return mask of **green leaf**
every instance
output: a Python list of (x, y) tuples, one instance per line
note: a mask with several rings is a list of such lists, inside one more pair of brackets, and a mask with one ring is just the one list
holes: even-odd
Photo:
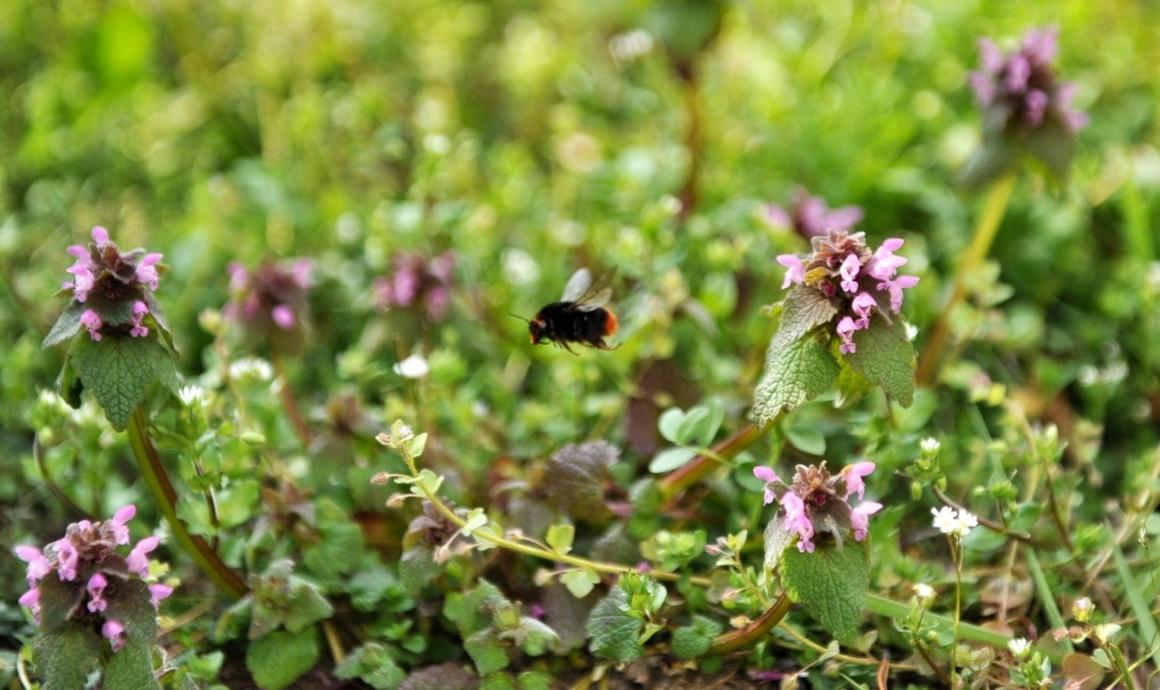
[(870, 578), (868, 543), (864, 542), (848, 542), (841, 548), (820, 545), (813, 553), (803, 553), (791, 548), (783, 553), (781, 566), (782, 580), (791, 599), (803, 605), (807, 612), (840, 642), (851, 640), (857, 636), (862, 617), (865, 594), (869, 586)]
[(222, 528), (236, 527), (248, 521), (257, 511), (259, 500), (259, 484), (257, 480), (251, 479), (241, 479), (233, 482), (224, 490), (215, 495), (218, 521)]
[(768, 349), (764, 372), (756, 390), (752, 416), (759, 425), (769, 424), (783, 411), (791, 410), (823, 392), (834, 382), (840, 370), (837, 361), (816, 339), (808, 336), (786, 343), (776, 336)]
[(84, 688), (89, 674), (96, 670), (102, 645), (102, 638), (89, 626), (73, 623), (59, 629), (55, 632), (39, 635), (34, 643), (34, 659), (42, 681), (42, 687), (46, 689), (57, 688), (68, 690)]
[(487, 608), (507, 603), (507, 599), (495, 586), (485, 580), (481, 580), (476, 588), (465, 593), (455, 592), (448, 594), (444, 602), (443, 615), (455, 624), (461, 636), (467, 636), (490, 625), (491, 615)]
[(650, 462), (648, 468), (651, 473), (658, 474), (670, 472), (686, 464), (694, 458), (698, 453), (694, 448), (683, 447), (678, 447), (668, 448), (658, 452)]
[(666, 410), (661, 414), (658, 420), (658, 428), (663, 438), (674, 444), (680, 444), (680, 429), (685, 418), (685, 414), (683, 410), (674, 407)]
[(915, 383), (914, 379), (915, 355), (912, 343), (906, 337), (904, 324), (898, 318), (891, 324), (876, 318), (871, 323), (870, 328), (856, 332), (854, 336), (856, 351), (846, 356), (851, 366), (873, 383), (881, 387), (885, 393), (904, 407), (909, 407), (913, 400)]
[(144, 690), (160, 687), (153, 670), (152, 657), (156, 633), (156, 614), (147, 584), (139, 579), (111, 581), (107, 591), (108, 607), (105, 613), (106, 617), (118, 620), (124, 625), (126, 637), (125, 645), (111, 657), (104, 671), (104, 686), (110, 688), (140, 688)]
[(470, 536), (476, 530), (482, 527), (488, 523), (488, 519), (483, 509), (478, 507), (470, 510), (465, 519), (465, 524), (459, 531), (465, 536)]
[(514, 629), (506, 630), (500, 634), (500, 638), (511, 639), (529, 656), (539, 656), (550, 650), (557, 648), (560, 642), (560, 637), (551, 627), (535, 618), (528, 616), (522, 616)]
[(764, 534), (764, 569), (773, 571), (781, 563), (781, 558), (787, 547), (793, 544), (796, 534), (785, 529), (782, 518), (774, 517), (767, 524)]
[(540, 671), (525, 671), (517, 677), (518, 688), (521, 690), (551, 690), (552, 684), (552, 676), (547, 673)]
[(629, 612), (628, 595), (620, 586), (612, 588), (606, 597), (597, 604), (590, 614), (587, 625), (588, 634), (591, 639), (589, 649), (599, 657), (616, 661), (630, 661), (640, 657), (644, 649), (638, 639), (643, 625), (643, 621)]
[(1018, 163), (1018, 150), (1009, 144), (1000, 133), (986, 133), (979, 147), (968, 161), (961, 174), (961, 182), (969, 189), (977, 189), (1001, 176), (1013, 168)]
[(509, 660), (503, 645), (494, 630), (486, 628), (467, 637), (464, 641), (464, 649), (472, 659), (480, 675), (484, 676), (508, 667)]
[(1060, 181), (1067, 180), (1070, 165), (1075, 149), (1075, 135), (1061, 122), (1053, 118), (1046, 121), (1039, 127), (1033, 129), (1027, 134), (1026, 143), (1028, 152), (1034, 156), (1044, 164), (1053, 177)]
[(1122, 585), (1133, 613), (1136, 617), (1136, 623), (1139, 633), (1140, 640), (1147, 642), (1153, 662), (1160, 668), (1160, 646), (1155, 645), (1160, 636), (1150, 602), (1145, 599), (1142, 593), (1144, 589), (1133, 575), (1132, 570), (1118, 543), (1113, 542), (1113, 557), (1117, 573)]
[(832, 301), (817, 289), (799, 285), (793, 287), (784, 299), (778, 330), (773, 340), (783, 346), (798, 340), (815, 328), (827, 323), (837, 315), (837, 310)]
[(786, 438), (792, 446), (803, 452), (811, 455), (820, 456), (824, 455), (826, 446), (826, 439), (822, 431), (815, 426), (791, 425), (784, 428)]
[(42, 343), (42, 347), (47, 349), (68, 340), (81, 331), (80, 319), (86, 308), (84, 304), (74, 300), (70, 302), (55, 323)]
[(432, 548), (424, 546), (416, 546), (404, 552), (399, 563), (399, 575), (402, 583), (407, 592), (413, 595), (418, 594), (441, 570), (434, 560)]
[(265, 690), (281, 690), (312, 669), (317, 662), (320, 653), (318, 631), (312, 626), (295, 633), (279, 630), (251, 642), (246, 651), (246, 665), (257, 684)]
[(325, 524), (320, 527), (321, 536), (319, 542), (304, 550), (303, 555), (303, 564), (323, 581), (331, 583), (341, 575), (352, 571), (357, 565), (364, 548), (362, 529), (355, 523), (347, 522), (339, 524)]
[(373, 566), (360, 572), (350, 579), (347, 589), (350, 595), (352, 606), (356, 609), (367, 612), (374, 611), (377, 606), (393, 589), (398, 596), (401, 585), (398, 578), (390, 571), (377, 562)]
[(317, 586), (298, 577), (291, 577), (291, 583), (292, 591), (288, 602), (283, 611), (284, 617), (283, 624), (291, 632), (297, 632), (333, 615), (333, 607)]
[(71, 625), (70, 620), (74, 611), (80, 606), (85, 594), (84, 587), (79, 583), (60, 581), (57, 570), (48, 573), (39, 583), (37, 587), (39, 594), (41, 607), (40, 614), (40, 630), (46, 633), (52, 633)]
[(100, 342), (85, 338), (76, 339), (69, 355), (69, 362), (76, 370), (85, 388), (91, 392), (115, 430), (122, 431), (127, 427), (130, 416), (144, 397), (150, 385), (157, 380), (171, 387), (176, 385), (176, 372), (171, 354), (152, 336), (141, 338), (106, 335)]
[(722, 632), (723, 628), (720, 624), (709, 618), (700, 615), (694, 617), (692, 624), (678, 629), (673, 633), (672, 646), (673, 653), (680, 659), (693, 659), (703, 656), (709, 649), (714, 638)]
[(479, 683), (478, 690), (517, 690), (514, 681), (510, 675), (506, 673), (495, 673), (485, 678)]
[(546, 537), (546, 541), (553, 551), (562, 554), (566, 554), (570, 552), (573, 544), (575, 529), (573, 525), (564, 523), (550, 526), (547, 531)]
[(387, 648), (377, 643), (371, 642), (354, 649), (343, 663), (335, 668), (335, 674), (338, 678), (346, 680), (359, 678), (377, 690), (394, 690), (405, 680), (406, 674), (396, 663)]
[(568, 571), (560, 576), (560, 581), (568, 590), (573, 596), (579, 599), (588, 595), (600, 581), (600, 577), (593, 571), (582, 569)]

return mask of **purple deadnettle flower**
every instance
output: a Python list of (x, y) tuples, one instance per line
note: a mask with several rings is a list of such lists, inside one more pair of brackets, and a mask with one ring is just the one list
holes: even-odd
[(430, 259), (416, 254), (400, 254), (393, 259), (393, 274), (376, 280), (373, 288), (375, 305), (382, 310), (405, 309), (420, 305), (429, 321), (438, 322), (445, 318), (450, 305), (456, 262), (455, 254), (449, 250)]
[(309, 312), (308, 307), (309, 290), (312, 284), (312, 264), (307, 258), (277, 264), (268, 262), (251, 271), (236, 262), (229, 265), (231, 299), (224, 311), (225, 315), (237, 323), (247, 337), (259, 341), (280, 340), (286, 337), (299, 338)]
[(158, 546), (158, 537), (151, 536), (141, 540), (125, 557), (117, 549), (130, 543), (128, 523), (136, 513), (135, 507), (130, 504), (117, 511), (113, 518), (98, 522), (83, 520), (69, 525), (63, 538), (49, 544), (43, 550), (27, 545), (15, 546), (14, 551), (19, 558), (27, 563), (26, 576), (30, 589), (20, 597), (19, 603), (30, 610), (38, 623), (42, 604), (41, 582), (48, 577), (72, 587), (76, 596), (68, 595), (76, 604), (69, 615), (70, 619), (100, 627), (103, 635), (110, 640), (115, 652), (125, 643), (124, 622), (104, 617), (110, 604), (124, 597), (140, 596), (141, 590), (124, 585), (134, 579), (146, 581), (150, 598), (155, 607), (173, 592), (172, 588), (161, 583), (148, 582), (149, 564), (147, 554)]
[(970, 74), (969, 81), (989, 125), (998, 130), (1032, 130), (1054, 121), (1074, 134), (1087, 123), (1089, 117), (1073, 108), (1074, 84), (1058, 81), (1053, 65), (1058, 49), (1057, 42), (1058, 30), (1052, 27), (1030, 31), (1024, 38), (1018, 50), (1005, 56), (990, 39), (980, 39), (981, 69)]
[[(71, 293), (74, 303), (85, 306), (78, 320), (72, 322), (65, 336), (70, 336), (83, 328), (93, 341), (100, 341), (104, 335), (146, 337), (150, 331), (145, 319), (151, 315), (152, 292), (157, 289), (164, 269), (160, 264), (163, 255), (156, 253), (147, 253), (142, 248), (122, 252), (111, 240), (105, 228), (98, 226), (91, 230), (92, 241), (87, 245), (72, 245), (66, 249), (75, 262), (66, 270), (72, 277), (63, 284), (64, 292)], [(153, 314), (155, 322), (160, 316)]]
[[(864, 500), (865, 486), (863, 479), (875, 470), (874, 462), (862, 461), (844, 467), (838, 474), (830, 474), (824, 461), (818, 466), (797, 465), (792, 483), (784, 484), (772, 468), (761, 466), (754, 468), (754, 476), (764, 482), (763, 491), (765, 505), (776, 501), (780, 504), (782, 525), (786, 531), (797, 535), (799, 552), (814, 552), (816, 545), (814, 539), (819, 531), (829, 533), (840, 546), (847, 532), (852, 532), (855, 541), (864, 541), (868, 534), (869, 517), (883, 508), (880, 503)], [(850, 502), (856, 496), (859, 502), (855, 505)]]
[(823, 235), (830, 230), (849, 231), (862, 220), (864, 214), (861, 208), (853, 205), (830, 209), (822, 198), (813, 196), (803, 187), (796, 187), (789, 208), (774, 204), (766, 206), (766, 218), (773, 226), (790, 228), (807, 240)]
[(898, 270), (909, 260), (894, 253), (905, 243), (900, 238), (889, 238), (874, 252), (866, 245), (864, 233), (848, 233), (843, 230), (831, 230), (825, 235), (811, 239), (812, 253), (805, 257), (791, 254), (777, 256), (778, 263), (788, 268), (782, 289), (797, 284), (820, 292), (839, 310), (834, 330), (840, 341), (840, 353), (851, 354), (857, 351), (853, 335), (858, 331), (870, 328), (873, 315), (877, 313), (888, 323), (892, 323), (891, 316), (900, 312), (904, 296), (903, 290), (913, 287), (919, 280), (916, 276), (898, 275)]

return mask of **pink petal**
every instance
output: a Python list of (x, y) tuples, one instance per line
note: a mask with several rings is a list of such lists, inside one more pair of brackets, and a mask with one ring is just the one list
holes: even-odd
[(753, 473), (756, 478), (765, 482), (779, 482), (781, 481), (774, 470), (767, 466), (757, 466), (753, 468)]
[(272, 319), (276, 325), (284, 330), (289, 330), (294, 327), (296, 320), (293, 310), (288, 305), (276, 305), (271, 312)]
[(101, 226), (94, 226), (91, 231), (92, 238), (99, 248), (103, 248), (109, 241), (109, 235), (107, 229)]
[[(117, 511), (113, 517), (112, 521), (116, 524), (121, 525), (125, 524), (134, 517), (136, 513), (136, 509), (134, 504), (128, 504)], [(143, 302), (137, 302), (137, 304), (143, 304)]]

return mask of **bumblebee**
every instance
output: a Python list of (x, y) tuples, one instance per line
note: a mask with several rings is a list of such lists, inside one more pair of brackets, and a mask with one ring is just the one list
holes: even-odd
[(581, 267), (570, 277), (559, 300), (545, 306), (528, 322), (531, 343), (535, 345), (548, 341), (575, 354), (569, 344), (576, 343), (603, 350), (615, 349), (603, 340), (614, 335), (618, 328), (618, 320), (615, 314), (605, 307), (611, 296), (611, 288), (593, 289), (590, 270)]

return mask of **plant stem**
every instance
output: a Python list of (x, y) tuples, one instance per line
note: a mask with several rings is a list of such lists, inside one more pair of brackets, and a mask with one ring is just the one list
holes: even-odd
[(957, 669), (957, 648), (959, 639), (961, 620), (961, 596), (963, 553), (963, 547), (961, 542), (952, 537), (951, 546), (955, 569), (955, 604), (953, 622), (952, 643), (949, 658), (950, 685), (952, 690), (956, 687)]
[(661, 480), (659, 484), (662, 495), (665, 500), (670, 500), (705, 477), (720, 465), (722, 461), (731, 459), (758, 441), (773, 424), (763, 426), (748, 424), (737, 431), (734, 435), (714, 446), (709, 453), (699, 455)]
[[(514, 541), (480, 528), (471, 533), (472, 538), (490, 543), (495, 546), (540, 559), (607, 574), (623, 574), (631, 572), (639, 572), (632, 566), (590, 560)], [(444, 502), (436, 493), (430, 492), (421, 484), (417, 484), (425, 497), (444, 517), (461, 529), (466, 525), (466, 521)], [(646, 574), (658, 580), (675, 581), (682, 579), (680, 574), (659, 570), (651, 570)], [(690, 577), (688, 581), (701, 586), (711, 586), (711, 579), (704, 577)], [(407, 452), (403, 451), (404, 457), (415, 478), (419, 477), (414, 461)]]
[(131, 447), (137, 460), (141, 474), (153, 495), (158, 508), (168, 523), (176, 541), (214, 583), (221, 592), (232, 598), (239, 598), (245, 594), (247, 589), (241, 577), (227, 565), (201, 536), (191, 534), (178, 516), (176, 510), (177, 493), (148, 434), (146, 417), (142, 408), (138, 406), (130, 419), (127, 431)]
[[(874, 613), (898, 620), (904, 620), (910, 613), (910, 606), (873, 593), (866, 593), (865, 608)], [(960, 622), (959, 629), (959, 638), (1000, 648), (1005, 648), (1011, 637), (976, 625)], [(953, 627), (953, 620), (942, 615), (927, 612), (925, 616), (936, 623), (940, 628), (948, 629)]]
[(727, 653), (750, 645), (769, 633), (784, 617), (792, 605), (787, 595), (783, 592), (769, 609), (759, 617), (743, 628), (719, 635), (713, 641), (706, 655), (715, 655)]
[(679, 218), (684, 222), (695, 210), (698, 202), (700, 169), (703, 165), (704, 151), (703, 119), (700, 101), (700, 89), (696, 66), (691, 58), (687, 63), (678, 66), (677, 70), (680, 77), (684, 94), (686, 115), (688, 119), (685, 143), (689, 158), (689, 166), (685, 181), (679, 193), (680, 205)]
[(971, 241), (959, 263), (950, 298), (931, 327), (930, 335), (919, 359), (916, 377), (919, 386), (930, 384), (936, 365), (946, 343), (950, 315), (965, 295), (966, 280), (986, 257), (996, 235), (1012, 194), (1017, 178), (1016, 173), (1012, 172), (995, 181), (988, 192)]
[[(1055, 600), (1054, 595), (1048, 583), (1044, 572), (1034, 549), (1028, 547), (1024, 554), (1028, 569), (1036, 586), (1037, 591), (1046, 616), (1053, 628), (1060, 629), (1067, 627)], [(1069, 653), (1074, 651), (1074, 648), (1069, 640), (1065, 637), (1062, 643)]]
[(285, 368), (284, 358), (280, 352), (274, 352), (273, 361), (277, 378), (280, 383), (280, 398), (288, 418), (304, 448), (309, 448), (312, 440), (312, 435), (303, 413), (298, 405)]

